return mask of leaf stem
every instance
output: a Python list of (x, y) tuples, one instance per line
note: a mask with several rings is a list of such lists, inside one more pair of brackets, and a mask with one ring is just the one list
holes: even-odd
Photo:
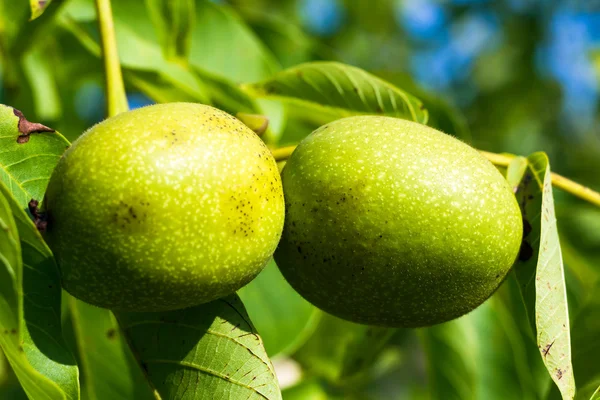
[(128, 106), (118, 54), (112, 13), (110, 0), (95, 0), (101, 38), (106, 80), (107, 108), (109, 117), (119, 114), (128, 110)]
[[(551, 179), (553, 186), (571, 194), (599, 207), (600, 207), (600, 193), (558, 174), (554, 173), (551, 173)], [(501, 154), (484, 151), (480, 151), (480, 153), (495, 165), (500, 166), (507, 167), (515, 156), (506, 154)], [(277, 162), (285, 161), (289, 158), (297, 146), (288, 146), (272, 150), (273, 156)]]

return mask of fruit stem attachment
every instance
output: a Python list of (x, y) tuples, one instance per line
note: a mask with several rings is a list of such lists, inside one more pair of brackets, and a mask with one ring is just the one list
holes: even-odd
[(283, 147), (271, 150), (273, 156), (277, 162), (284, 161), (286, 161), (291, 155), (297, 146), (293, 145), (295, 146), (291, 146)]
[[(552, 185), (571, 194), (599, 207), (600, 207), (600, 193), (567, 178), (552, 172), (551, 177)], [(507, 167), (515, 156), (511, 155), (493, 153), (485, 151), (480, 151), (480, 153), (496, 166)], [(277, 162), (281, 162), (287, 160), (291, 155), (297, 146), (288, 146), (272, 150), (273, 156)]]
[(236, 114), (236, 117), (252, 130), (259, 136), (263, 135), (266, 131), (269, 125), (269, 121), (267, 117), (263, 115), (244, 113), (240, 112)]
[(102, 46), (102, 53), (104, 62), (106, 81), (107, 109), (109, 117), (119, 114), (128, 110), (128, 106), (119, 59), (115, 34), (113, 18), (110, 0), (95, 0)]

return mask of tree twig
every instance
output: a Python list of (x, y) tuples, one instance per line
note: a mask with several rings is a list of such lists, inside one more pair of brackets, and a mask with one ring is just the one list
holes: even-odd
[(110, 0), (95, 0), (102, 45), (102, 51), (104, 63), (106, 79), (106, 85), (107, 107), (109, 117), (119, 114), (128, 110), (128, 106), (118, 54), (111, 5)]

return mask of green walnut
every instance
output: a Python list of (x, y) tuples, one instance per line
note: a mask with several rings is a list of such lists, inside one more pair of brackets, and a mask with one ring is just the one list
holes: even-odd
[(161, 311), (183, 308), (211, 301), (232, 293), (250, 281), (262, 270), (277, 246), (284, 223), (284, 202), (280, 178), (276, 164), (269, 150), (256, 134), (234, 117), (209, 106), (186, 103), (171, 103), (151, 106), (120, 114), (96, 125), (81, 136), (65, 153), (52, 175), (46, 194), (45, 205), (49, 220), (45, 237), (59, 264), (64, 288), (75, 297), (97, 306), (124, 311)]
[(389, 117), (360, 116), (341, 119), (319, 128), (300, 143), (283, 169), (282, 178), (286, 204), (285, 227), (274, 258), (286, 279), (302, 296), (318, 307), (336, 316), (359, 323), (399, 327), (422, 327), (448, 321), (469, 312), (485, 301), (501, 284), (517, 257), (522, 237), (522, 218), (518, 204), (509, 186), (495, 167), (474, 149), (454, 138), (424, 125)]

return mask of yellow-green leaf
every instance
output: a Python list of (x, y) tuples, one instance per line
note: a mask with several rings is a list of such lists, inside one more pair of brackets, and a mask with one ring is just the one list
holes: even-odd
[(516, 193), (523, 214), (524, 234), (519, 260), (515, 266), (516, 273), (532, 327), (541, 356), (551, 377), (561, 392), (563, 399), (573, 399), (575, 392), (575, 385), (572, 362), (569, 318), (563, 264), (555, 214), (549, 161), (546, 154), (540, 152), (527, 156), (528, 166)]
[(428, 120), (428, 113), (421, 101), (410, 94), (375, 76), (355, 67), (335, 62), (310, 62), (283, 71), (264, 81), (242, 86), (248, 93), (256, 97), (276, 99), (293, 104), (300, 104), (330, 114), (332, 119), (361, 114), (369, 114), (384, 115), (411, 120), (425, 124)]

